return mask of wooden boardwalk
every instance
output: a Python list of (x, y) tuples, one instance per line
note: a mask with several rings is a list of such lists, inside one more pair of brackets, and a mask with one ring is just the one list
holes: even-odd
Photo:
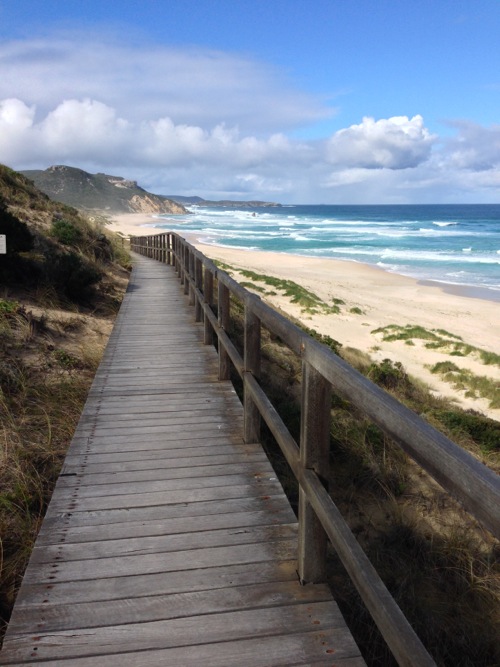
[(202, 325), (194, 323), (194, 310), (188, 306), (172, 267), (138, 256), (131, 282), (68, 454), (21, 588), (0, 657), (0, 664), (35, 664), (79, 667), (96, 666), (253, 666), (334, 665), (352, 667), (365, 664), (326, 585), (300, 585), (296, 574), (297, 522), (272, 468), (259, 444), (242, 444), (242, 407), (230, 383), (219, 381), (215, 348), (203, 345)]

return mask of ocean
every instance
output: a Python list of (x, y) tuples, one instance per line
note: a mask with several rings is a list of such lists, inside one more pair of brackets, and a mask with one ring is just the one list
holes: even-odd
[(233, 208), (189, 207), (192, 213), (188, 216), (165, 216), (166, 220), (158, 219), (157, 227), (167, 230), (193, 234), (200, 242), (234, 248), (295, 254), (307, 257), (332, 258), (361, 262), (379, 267), (388, 271), (421, 279), (488, 290), (494, 300), (500, 299), (500, 204), (492, 205), (285, 205), (278, 207)]

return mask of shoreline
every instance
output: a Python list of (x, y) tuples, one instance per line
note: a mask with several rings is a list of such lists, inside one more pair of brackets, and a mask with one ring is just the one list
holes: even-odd
[[(289, 256), (304, 260), (337, 262), (341, 264), (354, 265), (369, 270), (378, 271), (393, 276), (413, 281), (417, 284), (427, 287), (436, 288), (447, 294), (474, 299), (478, 299), (495, 303), (500, 303), (500, 291), (481, 286), (444, 282), (423, 278), (418, 278), (390, 271), (375, 265), (348, 259), (329, 257), (319, 259), (305, 255), (291, 253), (245, 248), (233, 248), (220, 244), (209, 244), (199, 240), (194, 233), (190, 232), (183, 233), (177, 232), (193, 245), (216, 251), (220, 250), (238, 253), (263, 253), (270, 256)], [(166, 230), (162, 230), (153, 221), (158, 220), (167, 221), (165, 217), (155, 218), (154, 214), (134, 213), (127, 214), (116, 214), (111, 217), (107, 229), (125, 235), (146, 235), (159, 234)], [(206, 249), (205, 254), (209, 255), (211, 253)]]
[[(482, 363), (477, 353), (464, 356), (452, 356), (442, 350), (426, 348), (423, 339), (385, 341), (383, 334), (375, 331), (391, 325), (402, 327), (409, 325), (422, 327), (427, 330), (442, 330), (462, 339), (464, 343), (495, 354), (500, 353), (498, 342), (500, 338), (500, 300), (484, 298), (485, 289), (421, 280), (390, 272), (379, 267), (352, 261), (333, 258), (315, 258), (276, 252), (235, 249), (198, 242), (196, 233), (180, 234), (210, 258), (224, 262), (232, 267), (294, 281), (315, 294), (327, 304), (339, 300), (343, 303), (338, 314), (307, 314), (284, 296), (266, 294), (265, 298), (271, 305), (296, 318), (309, 328), (330, 336), (347, 348), (351, 347), (366, 353), (378, 364), (385, 359), (402, 363), (408, 373), (427, 384), (435, 394), (454, 399), (462, 407), (479, 411), (500, 421), (500, 409), (490, 409), (487, 399), (467, 397), (464, 391), (457, 391), (439, 375), (431, 373), (430, 368), (439, 362), (448, 361), (478, 376), (486, 376), (493, 382), (500, 382), (500, 367)], [(139, 235), (157, 234), (163, 232), (151, 224), (152, 217), (141, 214), (132, 214), (116, 217), (110, 229), (126, 234)], [(239, 279), (248, 280), (240, 274)]]

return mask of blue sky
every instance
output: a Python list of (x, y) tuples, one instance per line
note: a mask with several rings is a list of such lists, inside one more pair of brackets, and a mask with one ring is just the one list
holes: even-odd
[(328, 0), (197, 0), (136, 1), (0, 0), (0, 161), (16, 169), (45, 168), (53, 164), (66, 164), (132, 178), (148, 189), (165, 194), (197, 194), (208, 198), (267, 199), (291, 203), (391, 203), (500, 202), (500, 2), (496, 0)]

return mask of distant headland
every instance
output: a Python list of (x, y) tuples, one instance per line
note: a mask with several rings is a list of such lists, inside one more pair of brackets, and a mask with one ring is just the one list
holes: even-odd
[(221, 207), (277, 207), (281, 204), (259, 201), (235, 201), (231, 200), (211, 201), (195, 196), (188, 197), (175, 195), (166, 196), (150, 193), (138, 185), (136, 181), (102, 173), (92, 174), (78, 168), (62, 165), (54, 165), (45, 170), (27, 170), (20, 172), (35, 183), (39, 189), (54, 200), (87, 211), (98, 211), (111, 214), (122, 213), (167, 214), (189, 214), (186, 206)]

